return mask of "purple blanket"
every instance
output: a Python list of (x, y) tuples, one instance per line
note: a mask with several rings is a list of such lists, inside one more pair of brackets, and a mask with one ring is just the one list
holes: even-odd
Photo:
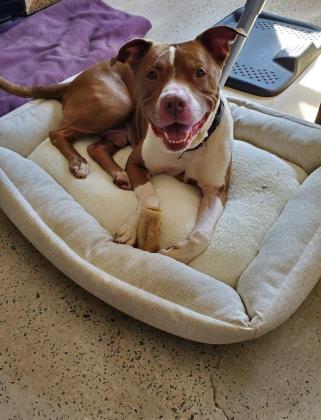
[[(60, 2), (46, 9), (27, 18), (0, 36), (0, 74), (11, 81), (22, 85), (44, 85), (59, 82), (89, 67), (95, 63), (108, 59), (115, 55), (120, 46), (132, 38), (144, 36), (151, 26), (150, 22), (145, 18), (128, 14), (105, 5), (101, 0), (61, 0)], [(24, 103), (27, 100), (12, 96), (0, 91), (0, 116), (9, 112)]]

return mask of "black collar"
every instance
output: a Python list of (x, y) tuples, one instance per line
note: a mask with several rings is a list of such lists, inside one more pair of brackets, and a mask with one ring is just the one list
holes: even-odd
[(222, 99), (220, 97), (220, 101), (216, 114), (212, 123), (208, 130), (207, 135), (203, 141), (193, 148), (185, 150), (180, 154), (178, 154), (178, 158), (181, 159), (184, 153), (199, 149), (201, 147), (205, 144), (211, 135), (215, 130), (218, 126), (220, 124), (224, 108), (224, 103)]

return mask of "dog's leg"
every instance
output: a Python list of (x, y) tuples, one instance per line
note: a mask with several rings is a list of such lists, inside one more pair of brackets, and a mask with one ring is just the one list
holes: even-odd
[(141, 145), (138, 145), (133, 151), (129, 157), (126, 167), (126, 170), (135, 193), (138, 200), (138, 206), (135, 213), (131, 216), (127, 222), (118, 229), (114, 236), (115, 242), (124, 244), (135, 245), (137, 238), (137, 234), (139, 222), (142, 211), (146, 208), (155, 209), (159, 209), (159, 200), (152, 184), (149, 180), (149, 175), (141, 159)]
[(89, 172), (88, 164), (85, 158), (82, 157), (73, 146), (72, 141), (78, 136), (79, 138), (79, 133), (66, 126), (62, 125), (61, 127), (56, 130), (49, 133), (49, 137), (52, 143), (65, 157), (68, 161), (70, 171), (75, 177), (80, 178), (86, 178)]
[(184, 263), (188, 263), (197, 256), (201, 254), (208, 246), (211, 235), (218, 220), (222, 213), (226, 200), (226, 191), (221, 191), (215, 188), (206, 188), (202, 190), (203, 194), (197, 216), (195, 226), (187, 239), (178, 243), (175, 245), (163, 250), (159, 251), (161, 254), (169, 256)]
[(113, 159), (113, 155), (123, 146), (127, 144), (127, 140), (123, 142), (121, 138), (121, 133), (116, 132), (116, 137), (114, 137), (114, 142), (110, 143), (108, 138), (104, 137), (104, 139), (97, 142), (89, 145), (87, 150), (90, 157), (98, 163), (107, 173), (111, 175), (113, 181), (119, 188), (127, 190), (131, 190), (132, 188), (127, 174)]

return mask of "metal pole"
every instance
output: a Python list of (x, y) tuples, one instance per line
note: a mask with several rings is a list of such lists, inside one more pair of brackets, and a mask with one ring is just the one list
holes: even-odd
[[(258, 16), (261, 12), (267, 0), (247, 0), (245, 5), (244, 10), (238, 22), (237, 27), (243, 30), (248, 37), (251, 30), (255, 23)], [(225, 64), (220, 81), (221, 88), (225, 85), (226, 81), (239, 54), (246, 39), (246, 38), (241, 36), (237, 36), (236, 40), (231, 47), (230, 54)]]

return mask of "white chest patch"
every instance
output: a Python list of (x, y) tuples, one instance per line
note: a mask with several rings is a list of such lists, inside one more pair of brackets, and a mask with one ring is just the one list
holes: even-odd
[(150, 126), (146, 137), (143, 143), (142, 150), (142, 158), (144, 162), (146, 169), (152, 174), (163, 173), (167, 173), (172, 175), (176, 175), (184, 170), (184, 163), (177, 158), (177, 154), (172, 152), (168, 151), (164, 144), (162, 140), (156, 137)]

